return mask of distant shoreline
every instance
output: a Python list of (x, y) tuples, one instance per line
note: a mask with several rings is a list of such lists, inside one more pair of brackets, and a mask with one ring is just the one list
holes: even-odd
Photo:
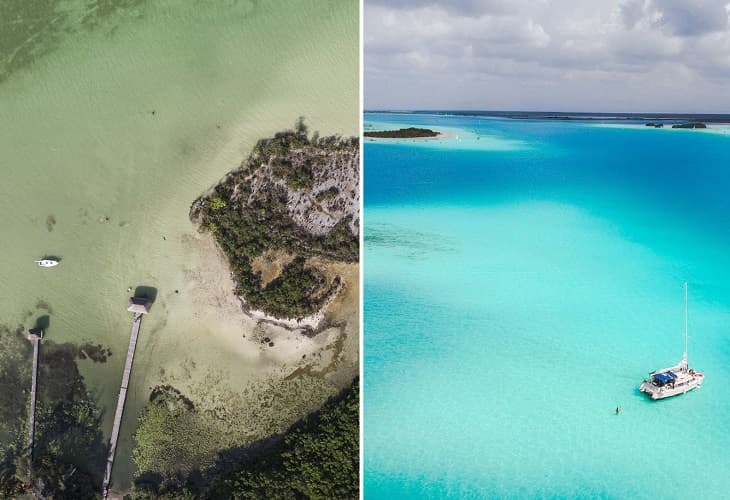
[(419, 110), (415, 111), (399, 110), (366, 110), (365, 114), (433, 115), (442, 116), (457, 116), (479, 118), (495, 118), (523, 120), (590, 121), (613, 121), (617, 122), (630, 121), (640, 122), (653, 121), (659, 121), (665, 124), (695, 122), (719, 124), (730, 124), (730, 114), (694, 114), (672, 113), (633, 113), (569, 112), (507, 111), (476, 111), (454, 110)]

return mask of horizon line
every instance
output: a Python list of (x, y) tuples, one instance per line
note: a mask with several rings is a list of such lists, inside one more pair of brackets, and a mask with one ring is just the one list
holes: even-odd
[(512, 113), (548, 114), (569, 115), (584, 115), (588, 114), (605, 115), (633, 115), (662, 116), (721, 116), (725, 117), (730, 116), (730, 112), (726, 113), (690, 112), (643, 111), (576, 111), (513, 109), (469, 109), (447, 108), (377, 108), (369, 109), (365, 108), (362, 113), (501, 113), (499, 114)]

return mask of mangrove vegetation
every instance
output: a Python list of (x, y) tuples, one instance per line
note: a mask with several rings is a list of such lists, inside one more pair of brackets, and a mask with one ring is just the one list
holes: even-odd
[[(246, 447), (219, 451), (216, 463), (202, 470), (191, 465), (197, 462), (195, 446), (184, 445), (195, 441), (185, 437), (185, 432), (194, 432), (197, 409), (177, 390), (169, 386), (158, 388), (153, 392), (151, 401), (143, 415), (136, 436), (135, 460), (139, 474), (130, 497), (134, 500), (195, 498), (212, 500), (221, 498), (242, 499), (356, 499), (359, 495), (359, 383), (356, 378), (350, 386), (337, 397), (330, 400), (318, 411), (309, 415), (291, 427), (284, 433)], [(161, 463), (171, 464), (164, 471), (158, 467)], [(173, 454), (176, 459), (170, 462), (170, 457), (162, 454)], [(190, 425), (180, 424), (188, 418)]]

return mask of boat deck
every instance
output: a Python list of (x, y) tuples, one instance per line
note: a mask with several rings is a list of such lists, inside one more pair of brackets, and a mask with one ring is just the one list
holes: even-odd
[[(652, 373), (652, 379), (644, 381), (639, 388), (640, 391), (646, 393), (653, 399), (661, 399), (676, 395), (683, 394), (701, 386), (704, 379), (704, 374), (691, 369), (681, 364), (671, 368), (657, 371)], [(668, 382), (662, 383), (657, 376), (665, 376), (670, 374), (675, 377)]]

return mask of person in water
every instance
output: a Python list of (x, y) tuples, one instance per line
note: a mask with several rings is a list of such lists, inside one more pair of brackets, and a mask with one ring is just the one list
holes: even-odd
[(621, 410), (620, 411), (620, 406), (617, 406), (615, 412), (617, 416), (619, 414)]

